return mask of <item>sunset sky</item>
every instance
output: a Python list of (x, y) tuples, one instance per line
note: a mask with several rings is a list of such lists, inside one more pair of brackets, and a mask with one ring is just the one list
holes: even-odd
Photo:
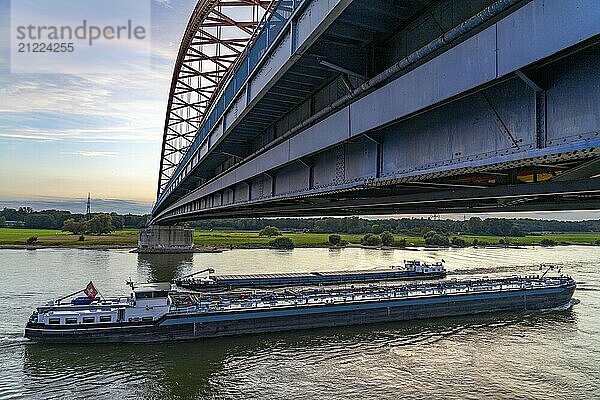
[(10, 74), (10, 0), (0, 0), (0, 201), (26, 199), (36, 200), (85, 198), (90, 191), (95, 198), (130, 200), (149, 205), (154, 201), (166, 104), (174, 60), (176, 56), (180, 39), (194, 4), (195, 0), (152, 0), (152, 67), (126, 74), (107, 70), (105, 74), (83, 76), (60, 74)]

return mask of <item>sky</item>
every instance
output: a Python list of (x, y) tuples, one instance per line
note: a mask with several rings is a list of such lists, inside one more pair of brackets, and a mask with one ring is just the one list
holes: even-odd
[[(10, 71), (10, 0), (0, 0), (0, 202), (24, 200), (48, 202), (86, 198), (89, 191), (97, 199), (113, 199), (136, 202), (149, 208), (155, 198), (165, 112), (174, 62), (182, 34), (195, 4), (195, 0), (146, 0), (151, 5), (151, 54), (150, 65), (123, 73), (123, 64), (103, 67), (105, 73), (84, 76), (65, 74), (15, 74)], [(132, 60), (123, 60), (124, 65), (133, 64)]]

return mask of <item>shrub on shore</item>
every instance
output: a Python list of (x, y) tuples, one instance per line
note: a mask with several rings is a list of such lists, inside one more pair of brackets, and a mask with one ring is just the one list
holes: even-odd
[(445, 235), (440, 234), (435, 231), (428, 231), (424, 236), (426, 246), (427, 245), (431, 246), (435, 246), (446, 247), (450, 245), (450, 242), (447, 236)]
[(459, 237), (454, 237), (451, 239), (451, 243), (453, 247), (457, 247), (462, 248), (466, 247), (467, 245), (466, 241), (463, 238)]
[(407, 243), (407, 242), (406, 238), (401, 238), (399, 239), (394, 241), (394, 246), (399, 247), (406, 247)]
[(269, 242), (270, 247), (278, 249), (294, 249), (294, 245), (293, 240), (287, 237), (279, 237)]
[(38, 239), (38, 237), (36, 236), (30, 236), (26, 241), (27, 244), (30, 245), (35, 245), (37, 243)]
[(112, 219), (111, 215), (107, 214), (97, 214), (92, 217), (87, 223), (87, 231), (91, 233), (100, 235), (104, 234), (108, 234), (115, 229), (112, 223)]
[(381, 238), (379, 235), (369, 234), (365, 234), (361, 240), (361, 244), (369, 246), (377, 246), (381, 244), (382, 242)]
[(330, 244), (336, 246), (341, 244), (342, 240), (340, 235), (336, 234), (331, 234), (330, 236), (329, 234), (328, 240)]
[(394, 237), (392, 233), (388, 231), (385, 231), (380, 234), (381, 241), (384, 246), (392, 246), (394, 243)]
[(546, 247), (555, 246), (556, 244), (557, 243), (553, 240), (548, 238), (545, 238), (541, 240), (540, 245)]
[(83, 219), (77, 219), (79, 220), (71, 219), (66, 219), (63, 224), (62, 231), (70, 232), (76, 235), (80, 235), (86, 232), (87, 228), (87, 222)]
[(272, 226), (267, 226), (259, 232), (259, 236), (265, 236), (270, 237), (277, 236), (281, 236), (282, 234), (279, 228)]

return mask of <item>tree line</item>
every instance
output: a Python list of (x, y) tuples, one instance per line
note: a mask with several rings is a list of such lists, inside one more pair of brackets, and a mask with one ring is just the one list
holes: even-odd
[[(498, 218), (483, 219), (474, 217), (462, 221), (447, 219), (413, 218), (381, 219), (368, 219), (356, 217), (335, 218), (324, 217), (322, 218), (261, 218), (206, 220), (188, 223), (192, 227), (204, 230), (246, 230), (259, 231), (269, 226), (284, 230), (290, 230), (302, 232), (328, 233), (366, 234), (380, 235), (385, 232), (410, 236), (423, 236), (431, 230), (443, 235), (453, 235), (466, 234), (486, 236), (509, 236), (516, 237), (531, 233), (544, 232), (600, 232), (600, 220), (572, 221), (542, 220), (527, 218), (512, 219)], [(105, 217), (96, 218), (91, 227), (88, 220), (87, 226), (76, 226), (86, 223), (85, 215), (58, 210), (35, 211), (29, 207), (21, 207), (17, 209), (5, 208), (0, 212), (0, 226), (12, 226), (36, 229), (62, 229), (76, 231), (102, 230), (107, 226)], [(119, 230), (127, 228), (139, 229), (145, 226), (148, 219), (147, 215), (93, 213), (91, 217), (109, 215), (111, 230)], [(98, 227), (94, 224), (103, 221)]]
[[(96, 230), (106, 229), (109, 224), (112, 230), (119, 230), (127, 228), (133, 228), (137, 229), (145, 226), (147, 219), (147, 215), (138, 215), (128, 214), (122, 215), (115, 213), (92, 213), (90, 221), (86, 221), (85, 215), (58, 210), (52, 210), (36, 211), (29, 207), (21, 207), (18, 209), (4, 208), (0, 213), (0, 227), (6, 226), (8, 220), (12, 226), (33, 229), (63, 229), (66, 221), (69, 221), (68, 227), (74, 227), (70, 220), (80, 223), (88, 222), (91, 228), (97, 228)], [(110, 218), (110, 224), (106, 223)]]
[(427, 232), (434, 231), (442, 235), (461, 234), (466, 234), (486, 236), (509, 236), (518, 237), (529, 233), (546, 232), (600, 232), (600, 220), (573, 221), (541, 220), (527, 218), (515, 219), (493, 218), (482, 219), (476, 216), (463, 221), (446, 219), (412, 218), (384, 219), (368, 219), (355, 217), (337, 218), (325, 217), (327, 218), (284, 218), (230, 219), (198, 221), (188, 224), (195, 228), (205, 230), (261, 230), (268, 226), (272, 226), (280, 229), (320, 233), (370, 234), (379, 235), (386, 231), (396, 234), (402, 234), (410, 236), (424, 236)]

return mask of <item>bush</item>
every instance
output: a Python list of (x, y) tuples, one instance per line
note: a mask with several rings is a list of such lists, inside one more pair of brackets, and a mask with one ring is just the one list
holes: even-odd
[(474, 240), (473, 238), (472, 245), (472, 246), (476, 247), (477, 246), (480, 244), (478, 239), (476, 237)]
[(511, 239), (509, 238), (501, 238), (500, 240), (499, 238), (498, 244), (502, 246), (507, 247), (511, 245)]
[(395, 246), (400, 247), (406, 247), (407, 243), (406, 238), (403, 238), (396, 240), (394, 243)]
[(545, 238), (541, 240), (540, 244), (545, 247), (554, 246), (556, 245), (556, 242), (554, 240), (546, 238)]
[(453, 245), (451, 246), (463, 248), (461, 247), (466, 247), (466, 242), (463, 238), (459, 237), (454, 237), (451, 240), (451, 244)]
[(385, 231), (381, 233), (380, 237), (383, 245), (388, 246), (392, 246), (394, 243), (394, 238), (393, 234), (388, 231)]
[(87, 223), (87, 229), (90, 233), (97, 234), (108, 234), (114, 230), (112, 223), (112, 219), (111, 215), (107, 214), (95, 214)]
[(83, 234), (87, 229), (87, 223), (86, 221), (82, 219), (76, 220), (72, 218), (64, 221), (63, 224), (62, 231), (70, 232), (77, 235), (78, 234)]
[(430, 235), (429, 232), (425, 236), (425, 244), (431, 246), (438, 246), (445, 247), (449, 246), (450, 242), (447, 236), (441, 234), (435, 233)]
[(79, 241), (83, 242), (85, 239), (84, 235), (80, 235), (78, 239), (78, 241)]
[(423, 235), (424, 239), (427, 239), (432, 237), (438, 233), (434, 230), (429, 230), (431, 231), (428, 231)]
[(38, 237), (36, 236), (30, 236), (26, 241), (27, 244), (30, 245), (35, 245), (37, 243), (38, 239)]
[(274, 248), (279, 249), (292, 249), (294, 248), (294, 244), (292, 240), (290, 238), (286, 237), (279, 237), (269, 242), (269, 245)]
[(281, 236), (282, 234), (279, 228), (272, 226), (267, 226), (259, 232), (259, 236), (265, 236), (270, 237), (277, 236)]
[(341, 244), (341, 236), (336, 234), (330, 234), (328, 238), (330, 244), (336, 246)]
[(369, 246), (377, 246), (381, 244), (381, 238), (379, 235), (369, 234), (365, 234), (361, 240), (361, 244)]

